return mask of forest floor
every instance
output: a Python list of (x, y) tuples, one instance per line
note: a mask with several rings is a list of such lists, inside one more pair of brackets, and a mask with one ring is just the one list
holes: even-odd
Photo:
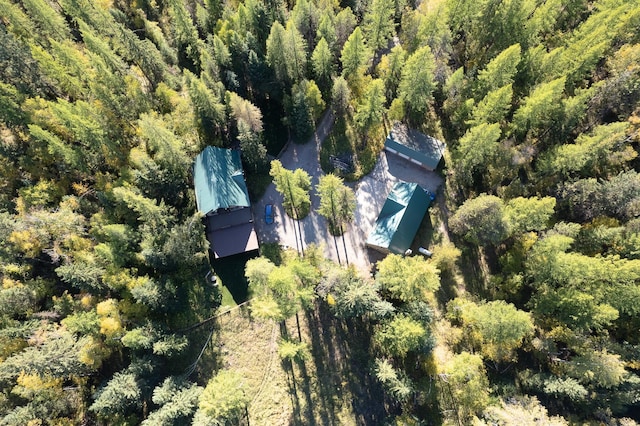
[(250, 425), (320, 425), (324, 426), (381, 424), (385, 412), (382, 390), (369, 373), (370, 365), (368, 331), (342, 324), (323, 308), (317, 306), (309, 312), (299, 312), (300, 334), (309, 347), (308, 355), (304, 361), (294, 362), (282, 361), (277, 352), (278, 342), (285, 334), (298, 341), (298, 328), (295, 317), (288, 320), (284, 326), (270, 321), (259, 321), (250, 317), (249, 309), (238, 309), (220, 317), (219, 323), (218, 350), (223, 367), (239, 372), (244, 378), (245, 389), (250, 401), (248, 408)]

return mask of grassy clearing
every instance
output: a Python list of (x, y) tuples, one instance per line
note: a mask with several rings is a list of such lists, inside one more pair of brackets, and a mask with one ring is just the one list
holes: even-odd
[(228, 288), (223, 285), (220, 285), (219, 288), (222, 295), (221, 304), (222, 307), (232, 307), (237, 306), (237, 304)]
[(281, 361), (277, 353), (278, 340), (285, 334), (297, 340), (298, 330), (295, 317), (287, 321), (284, 327), (273, 322), (252, 320), (249, 310), (243, 307), (221, 317), (219, 323), (220, 358), (222, 367), (238, 371), (245, 379), (247, 395), (251, 401), (248, 408), (250, 423), (257, 425), (338, 425), (379, 424), (383, 419), (384, 407), (381, 388), (370, 378), (369, 370), (368, 333), (355, 327), (350, 328), (334, 320), (332, 316), (319, 307), (309, 312), (300, 312), (300, 331), (303, 339), (310, 347), (308, 357), (303, 361), (291, 363)]

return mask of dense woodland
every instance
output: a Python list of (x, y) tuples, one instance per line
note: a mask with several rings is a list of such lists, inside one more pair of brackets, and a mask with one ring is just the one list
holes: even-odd
[[(245, 424), (250, 421), (241, 373), (224, 367), (224, 362), (199, 363), (214, 333), (206, 319), (215, 315), (221, 296), (204, 277), (210, 269), (203, 226), (195, 207), (190, 168), (194, 158), (206, 145), (240, 148), (252, 197), (258, 197), (271, 179), (269, 155), (276, 155), (287, 141), (305, 142), (326, 109), (332, 110), (335, 125), (321, 152), (322, 168), (331, 173), (330, 154), (349, 159), (354, 168), (341, 177), (355, 181), (372, 169), (387, 131), (397, 120), (446, 141), (445, 184), (430, 215), (444, 225), (433, 233), (434, 258), (387, 256), (371, 278), (325, 260), (313, 246), (301, 257), (289, 252), (250, 260), (246, 266), (253, 321), (284, 321), (311, 310), (324, 312), (364, 342), (356, 382), (372, 377), (381, 394), (371, 400), (380, 415), (356, 417), (352, 423), (387, 424), (566, 424), (577, 422), (630, 425), (640, 416), (640, 179), (637, 156), (640, 126), (640, 2), (636, 0), (245, 0), (0, 0), (0, 425), (129, 424)], [(303, 363), (309, 346), (294, 329), (284, 328), (278, 351), (284, 362)], [(271, 170), (277, 185), (287, 176), (299, 183), (302, 199), (310, 185), (303, 175)], [(324, 185), (339, 190), (342, 184), (334, 179)]]

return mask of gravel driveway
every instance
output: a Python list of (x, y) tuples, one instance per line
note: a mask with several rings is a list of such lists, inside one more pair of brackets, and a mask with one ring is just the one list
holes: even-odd
[[(414, 182), (435, 193), (443, 180), (437, 173), (428, 171), (392, 154), (382, 152), (379, 157), (377, 164), (372, 172), (357, 182), (347, 184), (355, 190), (357, 204), (354, 222), (350, 224), (344, 238), (349, 262), (364, 272), (370, 271), (371, 264), (385, 256), (365, 247), (364, 243), (393, 184), (399, 180)], [(304, 219), (300, 221), (301, 234), (304, 247), (312, 243), (322, 245), (326, 256), (336, 261), (338, 257), (333, 238), (329, 233), (326, 219), (315, 212), (319, 205), (319, 199), (315, 192), (315, 187), (320, 176), (324, 174), (320, 167), (319, 155), (320, 145), (329, 132), (333, 123), (333, 116), (328, 111), (323, 117), (316, 132), (307, 144), (301, 145), (290, 143), (278, 158), (286, 169), (302, 168), (310, 174), (312, 183), (311, 200), (311, 213)], [(275, 189), (275, 185), (270, 184), (261, 199), (252, 205), (256, 231), (260, 242), (277, 242), (295, 249), (301, 245), (296, 237), (297, 223), (286, 215), (282, 206), (282, 197)], [(265, 204), (273, 204), (274, 223), (267, 225), (264, 220)], [(338, 249), (340, 260), (345, 263), (343, 240), (338, 237)]]

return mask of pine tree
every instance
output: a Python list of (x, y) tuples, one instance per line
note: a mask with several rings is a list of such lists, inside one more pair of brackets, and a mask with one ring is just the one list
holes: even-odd
[(410, 118), (419, 121), (421, 116), (426, 112), (432, 99), (432, 93), (435, 88), (434, 73), (434, 59), (429, 46), (424, 46), (411, 55), (407, 60), (402, 71), (402, 77), (398, 89), (399, 98), (403, 101)]
[(311, 56), (311, 62), (314, 76), (320, 87), (323, 93), (327, 94), (330, 89), (333, 73), (333, 58), (327, 42), (324, 38), (321, 38)]
[(393, 34), (395, 25), (394, 20), (395, 5), (393, 0), (372, 0), (368, 11), (363, 17), (364, 25), (363, 30), (369, 46), (373, 49), (377, 50), (385, 47)]
[(362, 72), (362, 67), (369, 61), (369, 51), (360, 27), (356, 27), (344, 44), (341, 52), (342, 76), (348, 79), (358, 73)]

